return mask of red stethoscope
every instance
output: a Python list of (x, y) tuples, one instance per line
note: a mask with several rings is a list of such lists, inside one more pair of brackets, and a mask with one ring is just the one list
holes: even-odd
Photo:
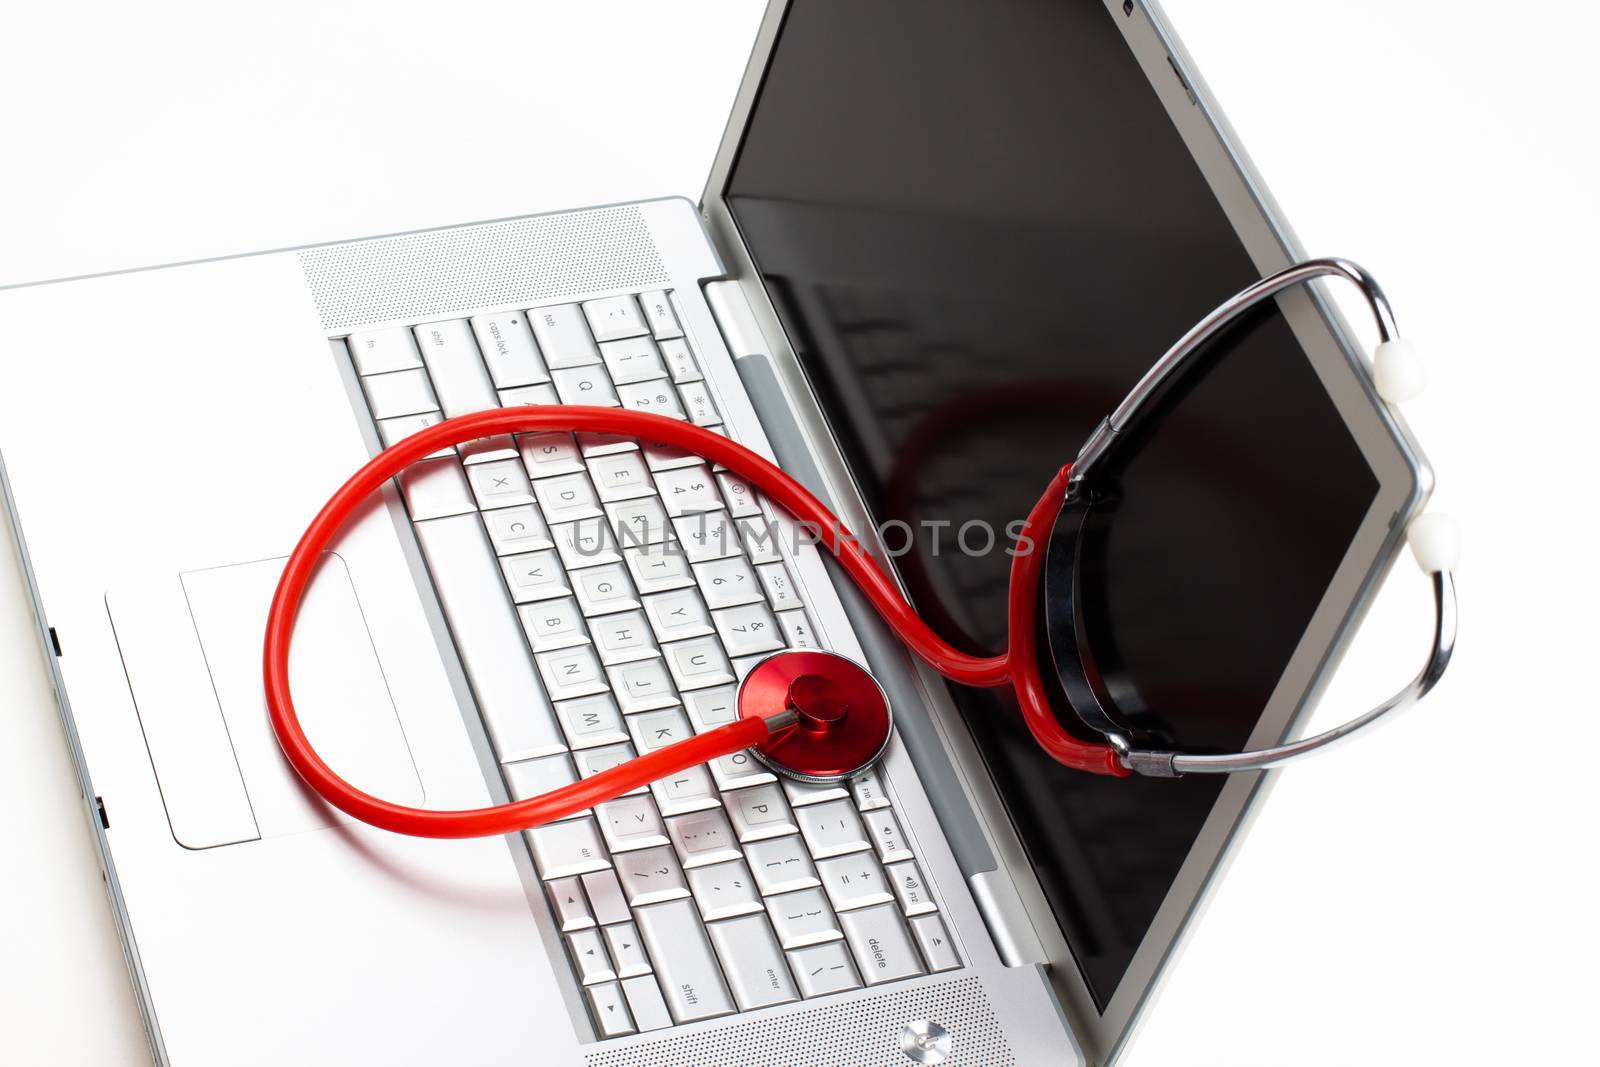
[[(289, 655), (296, 615), (325, 551), (366, 498), (411, 464), (440, 450), (497, 434), (569, 431), (629, 436), (691, 452), (727, 468), (800, 522), (831, 552), (903, 644), (950, 681), (978, 687), (1012, 686), (1028, 729), (1042, 749), (1064, 766), (1101, 775), (1158, 777), (1265, 769), (1343, 740), (1425, 695), (1442, 676), (1454, 648), (1456, 604), (1451, 572), (1459, 547), (1454, 525), (1442, 515), (1419, 515), (1406, 530), (1414, 555), (1432, 579), (1436, 611), (1432, 651), (1419, 674), (1392, 698), (1320, 735), (1231, 755), (1140, 749), (1103, 686), (1087, 643), (1079, 587), (1080, 546), (1089, 513), (1108, 494), (1091, 475), (1162, 386), (1205, 342), (1246, 310), (1288, 288), (1327, 275), (1357, 284), (1375, 315), (1381, 341), (1373, 355), (1373, 377), (1378, 396), (1391, 404), (1418, 394), (1423, 383), (1420, 365), (1408, 345), (1398, 339), (1386, 299), (1368, 274), (1348, 261), (1327, 259), (1298, 263), (1245, 289), (1211, 312), (1165, 353), (1044, 490), (1017, 538), (1048, 547), (1013, 555), (1007, 609), (1009, 644), (1005, 654), (983, 657), (961, 652), (933, 632), (913, 609), (893, 580), (819, 500), (778, 466), (724, 436), (669, 417), (614, 408), (553, 406), (495, 409), (444, 420), (378, 453), (341, 486), (316, 515), (288, 559), (271, 604), (264, 644), (264, 686), (270, 721), (288, 762), (317, 794), (347, 814), (385, 830), (438, 839), (495, 835), (541, 826), (693, 766), (746, 749), (776, 773), (807, 782), (839, 782), (861, 773), (882, 756), (893, 732), (890, 703), (873, 676), (852, 660), (817, 648), (776, 652), (753, 667), (739, 685), (735, 721), (536, 797), (478, 809), (443, 811), (399, 805), (368, 794), (343, 779), (315, 751), (299, 722), (290, 692)], [(1065, 730), (1049, 704), (1036, 622), (1042, 585), (1050, 659), (1074, 715), (1103, 739), (1086, 741)]]

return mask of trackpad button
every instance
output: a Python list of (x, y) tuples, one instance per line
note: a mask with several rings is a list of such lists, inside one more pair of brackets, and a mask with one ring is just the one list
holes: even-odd
[[(397, 803), (421, 806), (424, 793), (346, 565), (338, 555), (330, 553), (309, 588), (296, 623), (289, 665), (296, 710), (306, 733), (322, 758), (341, 776), (368, 793)], [(262, 646), (267, 613), (284, 562), (283, 558), (182, 573), (181, 582), (260, 833), (264, 837), (320, 828), (350, 818), (316, 800), (284, 758), (268, 720), (262, 684)]]

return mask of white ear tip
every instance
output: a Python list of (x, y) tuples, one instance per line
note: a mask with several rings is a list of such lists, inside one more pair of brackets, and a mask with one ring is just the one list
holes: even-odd
[(1410, 342), (1400, 338), (1379, 343), (1374, 352), (1373, 361), (1374, 382), (1379, 396), (1388, 403), (1394, 404), (1413, 399), (1422, 393), (1427, 383), (1426, 371), (1416, 350)]
[(1454, 570), (1459, 562), (1461, 547), (1461, 537), (1459, 527), (1451, 517), (1439, 513), (1425, 513), (1412, 520), (1407, 530), (1411, 551), (1422, 570), (1430, 574)]

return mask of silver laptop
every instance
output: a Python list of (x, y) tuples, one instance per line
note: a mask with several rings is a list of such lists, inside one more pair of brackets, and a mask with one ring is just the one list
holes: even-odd
[[(747, 484), (690, 456), (644, 442), (562, 433), (495, 438), (427, 459), (371, 503), (318, 578), (297, 632), (294, 671), (302, 718), (329, 762), (362, 787), (400, 802), (455, 809), (531, 795), (727, 720), (741, 672), (776, 648), (824, 646), (871, 665), (893, 701), (898, 730), (882, 766), (844, 786), (801, 786), (734, 756), (522, 836), (454, 842), (401, 838), (355, 823), (312, 798), (279, 757), (258, 682), (263, 619), (284, 555), (330, 491), (375, 450), (439, 419), (497, 405), (610, 402), (687, 418), (778, 459), (883, 551), (934, 625), (975, 650), (1003, 644), (1004, 531), (1148, 363), (1214, 302), (1297, 256), (1295, 246), (1157, 12), (1142, 2), (837, 4), (779, 1), (767, 13), (704, 197), (625, 204), (26, 286), (0, 292), (0, 453), (44, 641), (156, 1060), (177, 1065), (315, 1063), (612, 1065), (1103, 1064), (1116, 1060), (1264, 780), (1107, 781), (1063, 771), (1032, 747), (1002, 695), (951, 688), (910, 661), (803, 536), (716, 544), (678, 535), (684, 507), (780, 521)], [(1373, 394), (1342, 326), (1311, 292), (1242, 324), (1178, 390), (1117, 476), (1129, 491), (1095, 541), (1108, 683), (1146, 730), (1217, 748), (1281, 740), (1313, 696), (1427, 490), (1421, 459)]]

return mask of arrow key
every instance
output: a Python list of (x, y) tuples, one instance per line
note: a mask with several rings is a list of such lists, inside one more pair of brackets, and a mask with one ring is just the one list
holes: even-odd
[(587, 986), (605, 982), (615, 982), (616, 976), (598, 930), (592, 928), (574, 932), (568, 936), (570, 951), (580, 973), (582, 983)]
[(589, 987), (588, 991), (592, 1013), (601, 1038), (613, 1038), (634, 1033), (635, 1029), (620, 986), (616, 981)]
[(604, 930), (618, 976), (625, 978), (651, 973), (651, 968), (635, 926), (630, 922), (607, 927)]

